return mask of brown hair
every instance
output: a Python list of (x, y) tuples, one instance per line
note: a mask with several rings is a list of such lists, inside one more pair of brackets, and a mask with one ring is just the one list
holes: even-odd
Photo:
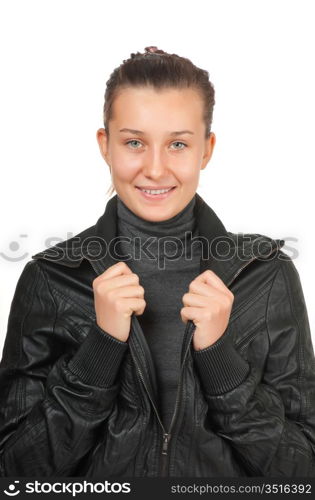
[[(203, 100), (204, 106), (203, 119), (205, 123), (205, 138), (210, 137), (213, 114), (213, 109), (215, 102), (215, 93), (213, 85), (210, 81), (208, 71), (202, 69), (196, 66), (187, 58), (165, 52), (154, 46), (145, 47), (145, 53), (131, 53), (130, 58), (122, 61), (124, 62), (112, 72), (106, 84), (106, 89), (104, 99), (103, 115), (104, 127), (109, 137), (109, 122), (112, 117), (113, 107), (113, 103), (119, 92), (125, 88), (132, 87), (136, 87), (151, 86), (155, 89), (174, 88), (194, 88), (199, 94)], [(114, 186), (111, 186), (109, 196), (115, 191)]]

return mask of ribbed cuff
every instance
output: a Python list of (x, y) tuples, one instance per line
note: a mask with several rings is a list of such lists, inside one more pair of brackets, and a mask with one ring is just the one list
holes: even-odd
[(113, 384), (115, 380), (120, 367), (121, 362), (124, 355), (129, 346), (127, 342), (120, 341), (102, 329), (94, 322), (89, 333), (80, 346), (78, 350), (68, 363), (68, 367), (72, 372), (83, 380), (86, 384), (98, 386), (107, 387)]
[(247, 377), (249, 370), (249, 365), (245, 359), (241, 356), (235, 348), (229, 334), (223, 334), (213, 345), (201, 350), (193, 350), (193, 358), (196, 364), (198, 371), (206, 392), (210, 395), (217, 395), (226, 393), (237, 387)]

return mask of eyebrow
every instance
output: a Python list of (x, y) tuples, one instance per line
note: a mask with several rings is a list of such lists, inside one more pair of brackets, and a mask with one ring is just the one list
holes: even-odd
[[(145, 135), (145, 132), (139, 130), (126, 128), (123, 128), (118, 131), (123, 132), (127, 132), (138, 135)], [(174, 131), (170, 133), (170, 135), (175, 136), (184, 134), (188, 133), (193, 135), (195, 133), (189, 130), (182, 130), (180, 131)]]

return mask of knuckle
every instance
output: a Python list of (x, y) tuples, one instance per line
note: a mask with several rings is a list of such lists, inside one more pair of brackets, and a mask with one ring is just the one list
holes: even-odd
[(99, 276), (97, 276), (97, 277), (93, 279), (92, 284), (93, 289), (95, 289), (99, 282)]
[(190, 284), (189, 286), (189, 290), (191, 290), (195, 287), (196, 283), (196, 282), (195, 278)]
[(100, 293), (101, 287), (101, 282), (99, 281), (95, 282), (94, 280), (93, 283), (93, 291), (97, 293)]
[(230, 307), (231, 302), (230, 297), (226, 296), (225, 295), (222, 299), (222, 307), (225, 308)]
[(135, 282), (138, 283), (139, 283), (139, 277), (136, 273), (132, 273), (132, 277)]

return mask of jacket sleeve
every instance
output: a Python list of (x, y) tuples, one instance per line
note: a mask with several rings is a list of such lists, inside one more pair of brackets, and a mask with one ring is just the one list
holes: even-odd
[(249, 364), (235, 348), (230, 335), (224, 335), (212, 345), (193, 354), (204, 390), (204, 394), (209, 408), (209, 417), (218, 435), (229, 441), (239, 459), (252, 476), (294, 476), (315, 477), (315, 366), (314, 353), (307, 311), (298, 271), (290, 257), (281, 252), (285, 259), (279, 259), (279, 268), (276, 273), (269, 296), (266, 317), (269, 339), (269, 351), (262, 380), (253, 364)]
[(116, 376), (123, 356), (128, 346), (127, 342), (121, 342), (102, 330), (96, 322), (92, 323), (88, 334), (76, 350), (64, 349), (69, 344), (61, 342), (66, 333), (58, 336), (64, 327), (58, 323), (58, 308), (51, 293), (45, 272), (38, 261), (33, 261), (27, 263), (22, 272), (16, 287), (10, 310), (6, 336), (0, 366), (0, 476), (68, 476), (74, 473), (79, 461), (95, 444), (98, 429), (110, 413), (119, 390), (119, 383)]

